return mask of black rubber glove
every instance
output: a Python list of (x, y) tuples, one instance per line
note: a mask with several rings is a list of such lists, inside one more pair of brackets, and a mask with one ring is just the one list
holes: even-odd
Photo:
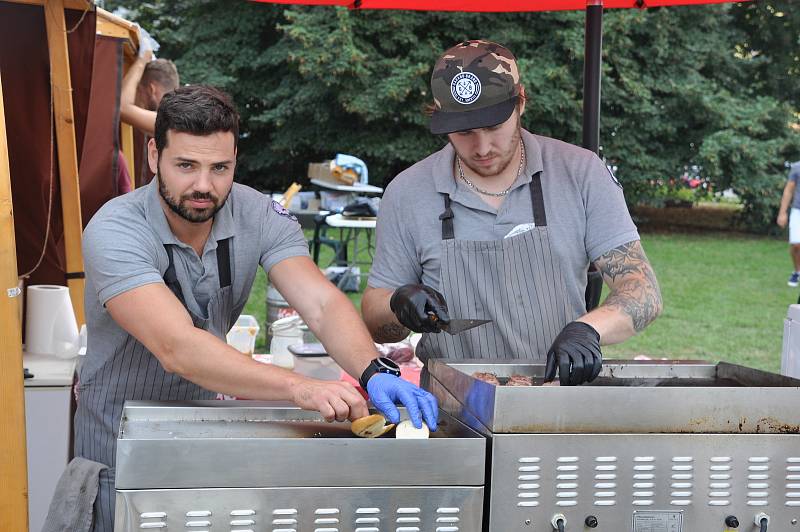
[(558, 368), (560, 385), (577, 385), (594, 380), (600, 372), (602, 367), (602, 355), (600, 347), (600, 335), (594, 328), (586, 323), (574, 321), (566, 325), (555, 339), (548, 352), (544, 380), (549, 382), (555, 379), (557, 367)]
[[(445, 299), (442, 294), (430, 287), (419, 284), (408, 284), (399, 287), (394, 292), (390, 300), (390, 308), (402, 325), (415, 332), (440, 333), (441, 329), (437, 323), (447, 324), (450, 320)], [(431, 319), (430, 312), (436, 316), (436, 320)]]

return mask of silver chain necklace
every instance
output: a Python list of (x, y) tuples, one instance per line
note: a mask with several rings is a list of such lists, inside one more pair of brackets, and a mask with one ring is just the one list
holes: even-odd
[(456, 161), (460, 179), (464, 181), (471, 189), (481, 194), (494, 197), (502, 197), (508, 194), (513, 186), (519, 178), (521, 174), (525, 159), (525, 149), (521, 138), (520, 140), (521, 156), (516, 178), (508, 188), (500, 192), (491, 192), (480, 188), (465, 177), (462, 166), (460, 161), (460, 157), (456, 156)]

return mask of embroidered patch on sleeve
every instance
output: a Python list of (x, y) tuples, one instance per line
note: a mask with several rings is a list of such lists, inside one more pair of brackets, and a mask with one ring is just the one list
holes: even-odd
[(272, 200), (272, 207), (275, 212), (282, 216), (290, 219), (296, 222), (298, 218), (292, 214), (284, 207), (274, 200)]
[(621, 189), (623, 188), (622, 184), (619, 181), (614, 174), (612, 170), (609, 166), (605, 166), (613, 183), (615, 184)]

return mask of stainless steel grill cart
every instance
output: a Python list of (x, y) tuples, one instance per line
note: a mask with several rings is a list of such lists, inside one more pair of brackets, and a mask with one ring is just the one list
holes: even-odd
[(362, 532), (434, 532), (477, 531), (481, 529), (485, 475), (486, 439), (447, 414), (441, 413), (440, 429), (427, 440), (398, 440), (391, 437), (369, 440), (352, 436), (348, 423), (326, 423), (316, 414), (290, 406), (246, 401), (204, 401), (187, 403), (127, 402), (118, 437), (116, 472), (116, 531), (132, 532), (150, 528), (173, 531)]
[[(609, 361), (594, 384), (577, 387), (542, 386), (543, 365), (497, 360), (444, 361), (431, 359), (428, 364), (427, 387), (439, 398), (441, 407), (491, 439), (487, 506), (489, 531), (547, 532), (561, 519), (565, 531), (704, 532), (722, 531), (738, 520), (739, 530), (758, 531), (755, 521), (768, 516), (768, 530), (800, 532), (800, 380), (723, 363)], [(533, 377), (534, 386), (512, 387), (502, 385), (513, 374)], [(471, 376), (476, 372), (495, 373), (501, 385), (488, 384)]]

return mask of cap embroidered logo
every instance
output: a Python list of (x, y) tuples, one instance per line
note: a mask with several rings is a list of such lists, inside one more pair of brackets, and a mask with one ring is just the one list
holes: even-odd
[(451, 93), (454, 99), (458, 102), (465, 105), (471, 104), (479, 98), (481, 91), (481, 83), (477, 76), (469, 72), (462, 72), (453, 77), (451, 84)]

